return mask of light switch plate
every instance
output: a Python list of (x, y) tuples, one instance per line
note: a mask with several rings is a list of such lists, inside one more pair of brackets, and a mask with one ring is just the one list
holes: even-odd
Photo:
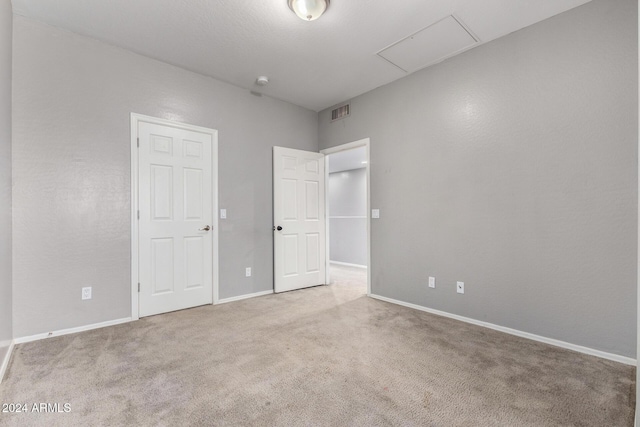
[(250, 277), (252, 274), (251, 267), (247, 267), (245, 271), (245, 275), (246, 277)]
[(436, 286), (435, 277), (429, 277), (429, 284), (428, 282), (429, 288), (435, 288)]
[(90, 287), (83, 287), (82, 290), (82, 300), (88, 300), (92, 298), (92, 288)]
[(220, 209), (220, 217), (221, 219), (225, 219), (227, 218), (227, 214), (226, 209)]
[(457, 293), (464, 294), (464, 282), (459, 282), (458, 280), (457, 285), (457, 289), (456, 287)]
[(380, 218), (380, 210), (378, 209), (372, 209), (372, 218), (376, 218), (376, 219)]

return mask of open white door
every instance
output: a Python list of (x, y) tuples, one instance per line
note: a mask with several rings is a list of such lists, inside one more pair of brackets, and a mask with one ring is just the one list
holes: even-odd
[(139, 313), (141, 317), (212, 303), (213, 291), (213, 229), (216, 225), (214, 215), (214, 166), (216, 130), (199, 131), (183, 126), (154, 123), (137, 120), (139, 193), (138, 245), (139, 269), (138, 273)]
[(324, 284), (325, 278), (325, 243), (325, 185), (324, 154), (279, 147), (274, 147), (273, 159), (274, 189), (274, 252), (275, 292), (281, 292)]

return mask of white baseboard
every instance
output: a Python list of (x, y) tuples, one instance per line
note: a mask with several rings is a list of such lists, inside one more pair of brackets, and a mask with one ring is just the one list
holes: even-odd
[(366, 269), (369, 268), (365, 265), (354, 264), (341, 262), (329, 260), (330, 264), (334, 264), (344, 266), (360, 268)]
[(267, 295), (272, 294), (275, 292), (272, 290), (267, 290), (269, 291), (264, 291), (232, 297), (218, 300), (217, 304), (215, 305), (222, 304), (252, 298)]
[(8, 349), (7, 353), (5, 355), (4, 360), (1, 361), (0, 368), (0, 382), (1, 384), (3, 380), (8, 367), (15, 344), (15, 343), (14, 339), (9, 341)]
[(418, 310), (468, 323), (536, 341), (567, 349), (629, 365), (636, 366), (636, 359), (602, 351), (582, 346), (517, 330), (477, 320), (422, 306), (372, 294), (368, 295), (375, 299), (399, 305)]
[(126, 323), (133, 321), (131, 317), (125, 318), (108, 321), (76, 327), (45, 333), (28, 336), (14, 339), (15, 344), (18, 344), (30, 342), (48, 338), (81, 332)]

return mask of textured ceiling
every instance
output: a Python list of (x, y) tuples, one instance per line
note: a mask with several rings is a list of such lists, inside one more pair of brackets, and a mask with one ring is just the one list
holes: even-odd
[[(391, 64), (375, 53), (452, 14), (463, 23), (480, 41), (477, 45), (497, 38), (587, 2), (586, 0), (332, 0), (329, 11), (317, 21), (305, 22), (296, 17), (289, 9), (285, 0), (12, 0), (15, 13), (73, 31), (172, 64), (317, 111), (336, 104), (407, 75), (404, 71)], [(254, 84), (258, 75), (269, 75), (270, 83), (264, 88)]]

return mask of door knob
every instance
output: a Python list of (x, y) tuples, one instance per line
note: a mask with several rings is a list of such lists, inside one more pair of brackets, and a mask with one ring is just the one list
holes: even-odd
[(210, 230), (210, 226), (208, 225), (207, 225), (204, 227), (199, 229), (199, 231), (208, 231)]
[(276, 230), (281, 231), (283, 228), (281, 226), (277, 226), (277, 228), (274, 227), (274, 229), (278, 229)]

